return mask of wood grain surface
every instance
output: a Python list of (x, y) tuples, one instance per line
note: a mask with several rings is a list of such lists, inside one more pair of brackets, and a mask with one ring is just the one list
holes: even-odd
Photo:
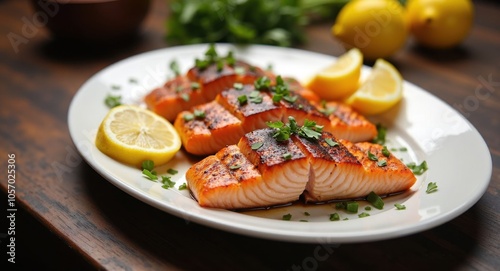
[[(165, 31), (164, 22), (169, 9), (163, 0), (154, 1), (139, 36), (131, 42), (110, 48), (96, 48), (65, 43), (52, 39), (45, 27), (37, 27), (26, 41), (14, 47), (7, 37), (8, 33), (22, 33), (25, 19), (31, 20), (35, 14), (29, 1), (3, 0), (0, 5), (0, 148), (2, 205), (7, 209), (7, 154), (16, 154), (16, 265), (9, 264), (5, 270), (308, 270), (355, 270), (369, 268), (373, 270), (497, 270), (500, 266), (500, 203), (499, 198), (500, 174), (500, 6), (494, 1), (475, 1), (475, 22), (471, 33), (460, 47), (444, 51), (434, 51), (419, 47), (411, 41), (389, 60), (401, 71), (405, 79), (425, 89), (457, 109), (480, 133), (488, 145), (493, 162), (493, 170), (489, 187), (483, 197), (465, 213), (445, 224), (420, 233), (384, 241), (353, 244), (328, 245), (282, 242), (246, 237), (199, 225), (163, 212), (143, 203), (110, 184), (81, 159), (69, 136), (67, 118), (69, 104), (81, 85), (94, 74), (113, 63), (135, 54), (169, 46), (164, 39)], [(338, 56), (343, 51), (332, 39), (329, 33), (330, 22), (313, 24), (307, 28), (308, 42), (298, 48)], [(8, 219), (0, 229), (1, 253), (6, 256)], [(482, 86), (488, 87), (491, 95), (478, 97), (476, 89)], [(7, 218), (7, 210), (2, 217)]]

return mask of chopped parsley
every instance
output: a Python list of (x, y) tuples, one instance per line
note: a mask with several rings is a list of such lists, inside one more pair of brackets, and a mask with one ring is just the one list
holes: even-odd
[(304, 212), (305, 217), (306, 216), (310, 216), (310, 213), (306, 211), (307, 212)]
[(189, 95), (187, 93), (183, 93), (182, 95), (181, 93), (181, 97), (184, 101), (188, 102), (190, 99)]
[(287, 221), (291, 220), (292, 216), (289, 212), (288, 214), (286, 214), (282, 216), (282, 220), (287, 220)]
[(296, 134), (303, 138), (312, 139), (319, 139), (323, 128), (323, 126), (317, 124), (313, 121), (305, 120), (304, 125), (302, 126), (297, 125), (296, 120), (291, 116), (289, 116), (289, 123), (286, 124), (280, 121), (271, 122), (267, 122), (268, 127), (272, 128), (276, 131), (272, 136), (278, 141), (287, 141), (292, 134)]
[(377, 144), (384, 145), (386, 141), (387, 128), (381, 124), (379, 123), (377, 124), (376, 125), (377, 131), (377, 135), (372, 141), (372, 142)]
[(122, 104), (121, 101), (121, 97), (120, 95), (116, 95), (108, 94), (105, 99), (105, 104), (110, 108), (112, 108), (118, 106)]
[(172, 181), (170, 176), (161, 176), (162, 179), (161, 180), (162, 185), (163, 183), (162, 188), (163, 188), (167, 189), (172, 188), (175, 186), (175, 182)]
[(370, 160), (374, 161), (378, 161), (378, 159), (376, 155), (372, 153), (368, 150), (367, 152), (367, 156)]
[(339, 221), (340, 219), (340, 217), (338, 213), (334, 213), (330, 214), (330, 218), (329, 216), (330, 221)]
[(437, 186), (436, 182), (430, 182), (430, 184), (429, 182), (427, 186), (426, 193), (429, 193), (427, 194), (435, 192), (438, 190), (438, 186)]
[(248, 100), (247, 96), (245, 95), (241, 95), (237, 97), (237, 99), (240, 105), (246, 104)]
[(395, 206), (397, 210), (405, 210), (406, 208), (406, 206), (398, 203), (394, 204), (394, 206)]
[(179, 76), (181, 74), (179, 66), (177, 61), (176, 60), (172, 60), (169, 65), (171, 71), (174, 72), (175, 76)]
[(172, 168), (171, 168), (167, 170), (167, 173), (173, 175), (177, 174), (178, 172), (178, 171)]
[(353, 213), (357, 213), (358, 211), (359, 206), (358, 202), (354, 201), (348, 201), (344, 202), (340, 202), (335, 205), (335, 208), (338, 209), (344, 209), (348, 211), (349, 212)]
[(376, 194), (375, 192), (371, 191), (368, 195), (366, 199), (367, 199), (367, 201), (371, 203), (374, 207), (380, 210), (383, 209), (384, 205), (384, 203), (381, 197)]
[(387, 160), (383, 159), (382, 160), (378, 160), (377, 162), (377, 166), (382, 167), (387, 166)]
[(428, 168), (426, 161), (425, 160), (419, 165), (415, 164), (417, 163), (412, 162), (406, 165), (409, 169), (410, 168), (415, 175), (422, 175), (426, 170), (427, 172)]
[(334, 147), (338, 145), (339, 145), (339, 143), (334, 141), (330, 138), (325, 138), (325, 141), (329, 146)]
[(196, 82), (191, 82), (191, 88), (192, 90), (196, 90), (200, 89), (201, 85), (200, 87), (200, 83)]
[(244, 86), (243, 85), (242, 83), (234, 83), (233, 86), (234, 89), (238, 90), (242, 90)]
[(181, 184), (178, 188), (178, 190), (186, 190), (187, 189), (187, 185), (188, 184), (185, 183)]
[(229, 166), (229, 169), (234, 170), (236, 170), (242, 167), (240, 166), (242, 165), (237, 164)]
[(200, 59), (196, 58), (195, 61), (195, 67), (201, 70), (205, 69), (209, 66), (215, 64), (218, 72), (222, 71), (225, 64), (229, 65), (230, 66), (234, 66), (236, 61), (233, 55), (233, 51), (229, 51), (226, 57), (220, 57), (217, 52), (214, 44), (210, 44), (206, 52), (205, 53), (205, 57), (204, 59)]
[(204, 119), (206, 115), (205, 112), (206, 111), (195, 109), (193, 113), (194, 117), (198, 119)]
[(253, 103), (258, 104), (262, 103), (263, 99), (263, 97), (259, 91), (252, 91), (248, 96), (248, 100)]
[(291, 153), (287, 152), (288, 153), (283, 154), (283, 158), (286, 160), (290, 160), (292, 157)]
[(388, 149), (387, 150), (387, 146), (383, 146), (382, 150), (382, 154), (386, 157), (389, 157), (390, 155), (390, 153)]
[(367, 217), (371, 215), (370, 214), (366, 212), (363, 212), (359, 214), (358, 217), (361, 218)]
[(149, 169), (143, 169), (142, 172), (143, 174), (148, 180), (155, 181), (158, 179), (158, 175), (157, 177), (156, 172), (148, 170)]
[(141, 165), (142, 169), (146, 169), (150, 171), (153, 171), (154, 167), (154, 162), (151, 160), (147, 160), (143, 161)]
[(251, 149), (254, 150), (256, 150), (263, 146), (264, 143), (262, 142), (255, 142), (257, 143), (254, 143), (251, 145)]

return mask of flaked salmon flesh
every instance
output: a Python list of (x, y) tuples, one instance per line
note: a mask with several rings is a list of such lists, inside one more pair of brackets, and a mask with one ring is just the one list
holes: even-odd
[[(276, 103), (272, 98), (273, 93), (262, 91), (257, 93), (260, 97), (258, 102), (249, 101), (242, 103), (238, 98), (243, 96), (250, 97), (256, 93), (254, 85), (245, 85), (241, 88), (231, 88), (223, 91), (216, 97), (215, 101), (206, 104), (195, 106), (190, 110), (179, 113), (174, 124), (180, 136), (186, 151), (196, 155), (211, 155), (227, 145), (236, 144), (245, 133), (258, 129), (266, 128), (269, 121), (287, 121), (289, 116), (294, 117), (300, 126), (307, 120), (313, 121), (320, 125), (324, 126), (324, 130), (331, 133), (336, 137), (355, 142), (365, 141), (373, 139), (377, 133), (376, 126), (347, 105), (336, 102), (330, 102), (323, 104), (316, 102), (311, 102), (298, 93), (306, 92), (299, 87), (295, 87), (298, 91), (292, 93), (297, 99), (293, 102), (282, 100)], [(202, 118), (186, 118), (192, 116), (195, 111), (206, 113)], [(217, 110), (216, 114), (211, 113)]]
[(408, 190), (416, 181), (414, 174), (405, 164), (391, 154), (386, 156), (381, 145), (366, 142), (356, 143), (335, 138), (331, 133), (323, 132), (319, 140), (310, 140), (294, 135), (284, 142), (278, 142), (273, 138), (274, 130), (269, 128), (252, 131), (244, 135), (236, 145), (230, 145), (205, 158), (188, 169), (186, 176), (189, 189), (201, 206), (228, 209), (239, 209), (265, 207), (290, 203), (298, 200), (303, 194), (306, 201), (313, 202), (360, 198), (365, 197), (372, 191), (379, 195), (385, 195)]

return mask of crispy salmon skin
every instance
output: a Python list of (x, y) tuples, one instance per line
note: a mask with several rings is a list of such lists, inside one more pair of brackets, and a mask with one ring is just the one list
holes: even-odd
[[(275, 129), (266, 128), (253, 131), (244, 135), (237, 144), (225, 147), (213, 155), (207, 157), (189, 168), (186, 174), (188, 186), (193, 195), (201, 206), (228, 209), (239, 209), (264, 207), (289, 203), (297, 200), (303, 195), (306, 201), (317, 202), (365, 197), (372, 191), (379, 195), (390, 194), (407, 190), (416, 182), (415, 176), (407, 166), (391, 154), (388, 155), (382, 151), (383, 147), (372, 143), (355, 143), (335, 138), (331, 133), (322, 132), (321, 137), (313, 140), (294, 134), (287, 140), (279, 141), (275, 140)], [(378, 161), (384, 161), (384, 164), (373, 160), (374, 155)]]

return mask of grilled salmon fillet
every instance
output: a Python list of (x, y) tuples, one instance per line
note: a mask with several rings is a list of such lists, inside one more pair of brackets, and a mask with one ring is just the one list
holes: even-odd
[[(325, 104), (313, 103), (296, 92), (291, 92), (295, 100), (291, 102), (285, 100), (273, 101), (273, 93), (266, 91), (257, 91), (254, 85), (244, 85), (237, 88), (230, 88), (221, 92), (214, 101), (206, 104), (195, 106), (190, 110), (179, 113), (174, 123), (187, 152), (197, 155), (208, 155), (216, 152), (227, 145), (235, 144), (246, 133), (258, 129), (267, 128), (267, 121), (286, 121), (290, 115), (294, 117), (301, 126), (307, 119), (324, 126), (324, 130), (331, 133), (336, 137), (345, 139), (355, 142), (370, 140), (376, 136), (377, 132), (376, 126), (346, 105), (335, 102), (329, 102)], [(206, 113), (200, 118), (192, 118), (194, 111)], [(245, 97), (247, 101), (241, 103), (241, 97)], [(211, 114), (216, 110), (218, 114)]]
[[(189, 168), (186, 174), (188, 186), (193, 195), (201, 206), (228, 209), (238, 209), (264, 207), (286, 204), (298, 200), (303, 193), (307, 201), (321, 202), (337, 199), (349, 199), (366, 197), (372, 190), (379, 195), (391, 194), (409, 189), (416, 181), (414, 174), (399, 160), (391, 154), (386, 157), (382, 152), (382, 146), (370, 143), (354, 143), (344, 140), (339, 140), (329, 133), (324, 131), (318, 140), (305, 139), (293, 134), (288, 141), (278, 142), (273, 136), (275, 130), (267, 128), (253, 131), (244, 135), (236, 145), (230, 145), (222, 149), (215, 154), (207, 157)], [(387, 162), (378, 165), (373, 157)]]
[(218, 63), (212, 63), (205, 67), (194, 66), (185, 74), (179, 75), (172, 79), (167, 81), (164, 85), (153, 90), (145, 96), (144, 101), (149, 109), (170, 121), (174, 121), (178, 113), (184, 110), (187, 110), (196, 105), (212, 101), (221, 91), (232, 86), (236, 83), (251, 84), (259, 77), (271, 74), (257, 67), (251, 65), (243, 61), (236, 61), (233, 63), (219, 62), (224, 64), (222, 66)]

